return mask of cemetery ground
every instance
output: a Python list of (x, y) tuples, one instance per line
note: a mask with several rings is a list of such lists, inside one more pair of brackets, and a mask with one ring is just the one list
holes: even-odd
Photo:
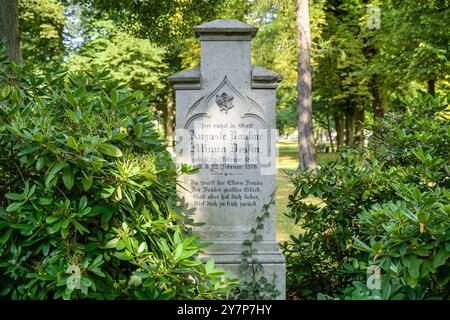
[[(276, 203), (276, 230), (277, 240), (281, 242), (288, 241), (291, 235), (297, 235), (301, 232), (301, 228), (297, 225), (294, 224), (292, 219), (288, 218), (285, 214), (289, 210), (288, 206), (288, 195), (292, 194), (294, 188), (292, 184), (289, 180), (289, 173), (298, 167), (298, 142), (295, 140), (280, 140), (277, 145), (278, 149), (278, 158), (277, 165), (278, 169), (277, 178)], [(335, 159), (336, 157), (336, 153), (318, 153), (317, 156), (319, 165)], [(308, 200), (312, 203), (318, 203), (320, 200), (311, 196)]]

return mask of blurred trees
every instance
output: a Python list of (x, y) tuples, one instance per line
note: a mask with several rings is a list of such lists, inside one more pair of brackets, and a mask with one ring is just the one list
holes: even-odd
[[(314, 125), (328, 131), (335, 130), (338, 147), (362, 145), (364, 140), (363, 121), (381, 118), (400, 97), (413, 96), (427, 91), (432, 94), (439, 90), (449, 93), (449, 62), (448, 37), (449, 5), (447, 1), (351, 0), (310, 0), (311, 47), (312, 69), (313, 109)], [(261, 27), (254, 43), (254, 62), (280, 73), (285, 77), (278, 91), (277, 123), (282, 132), (289, 132), (293, 124), (289, 119), (295, 118), (296, 86), (296, 60), (295, 0), (282, 1), (276, 0), (255, 0), (248, 21)]]
[(89, 29), (84, 36), (87, 38), (77, 52), (71, 55), (67, 64), (70, 71), (81, 71), (85, 70), (90, 71), (101, 69), (109, 69), (112, 78), (128, 84), (132, 89), (145, 91), (155, 101), (159, 98), (160, 92), (165, 86), (164, 79), (167, 75), (167, 65), (163, 62), (164, 54), (164, 50), (158, 47), (147, 40), (136, 38), (118, 29), (111, 20), (95, 20), (89, 25)]
[(0, 0), (0, 41), (4, 41), (6, 44), (6, 51), (8, 55), (14, 62), (18, 63), (22, 63), (22, 55), (20, 45), (20, 39), (18, 27), (18, 9), (17, 0)]
[(66, 21), (64, 14), (64, 6), (56, 0), (19, 0), (19, 25), (21, 40), (21, 45), (23, 53), (23, 57), (28, 63), (38, 65), (46, 69), (48, 69), (62, 64), (65, 51), (63, 34)]
[[(165, 77), (186, 68), (195, 67), (199, 62), (199, 44), (192, 31), (193, 26), (218, 18), (243, 20), (260, 28), (253, 44), (253, 63), (269, 68), (285, 76), (277, 92), (277, 125), (282, 133), (292, 133), (297, 127), (297, 57), (296, 0), (207, 0), (203, 1), (185, 0), (163, 1), (159, 0), (119, 1), (91, 0), (19, 0), (1, 0), (0, 37), (5, 40), (11, 55), (19, 62), (23, 59), (45, 70), (61, 67), (77, 70), (91, 70), (94, 66), (111, 69), (113, 76), (135, 88), (144, 90), (151, 95), (153, 105), (163, 119), (166, 135), (171, 141), (174, 113), (173, 92)], [(425, 93), (448, 93), (450, 88), (448, 39), (449, 3), (445, 1), (406, 0), (309, 0), (309, 14), (311, 33), (312, 98), (314, 126), (326, 131), (329, 138), (335, 131), (337, 147), (362, 145), (364, 140), (363, 123), (382, 117), (398, 99)]]

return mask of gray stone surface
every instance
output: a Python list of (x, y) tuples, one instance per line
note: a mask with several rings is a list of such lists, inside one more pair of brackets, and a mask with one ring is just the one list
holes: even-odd
[(219, 19), (194, 27), (195, 34), (200, 38), (200, 41), (216, 40), (227, 41), (233, 41), (240, 40), (249, 41), (256, 35), (258, 28), (236, 20), (225, 20)]
[[(185, 71), (169, 77), (176, 90), (176, 159), (179, 164), (186, 163), (199, 168), (198, 174), (181, 176), (178, 194), (191, 208), (195, 208), (194, 220), (205, 224), (195, 230), (203, 240), (212, 242), (213, 246), (207, 249), (207, 258), (213, 258), (219, 267), (242, 276), (239, 266), (242, 259), (243, 241), (251, 238), (250, 230), (257, 225), (256, 217), (262, 213), (263, 206), (270, 202), (275, 190), (276, 164), (275, 97), (275, 90), (281, 78), (278, 74), (258, 66), (250, 65), (251, 39), (255, 36), (257, 28), (235, 20), (216, 20), (194, 28), (201, 45), (201, 65), (197, 68)], [(274, 279), (281, 294), (280, 299), (285, 299), (285, 261), (275, 237), (275, 206), (269, 206), (270, 216), (264, 222), (263, 241), (256, 243), (257, 257), (263, 265), (265, 278)]]

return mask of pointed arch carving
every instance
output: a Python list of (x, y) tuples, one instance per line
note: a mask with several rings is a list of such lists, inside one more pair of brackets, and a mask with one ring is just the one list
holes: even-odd
[[(239, 109), (243, 112), (240, 118), (246, 118), (251, 117), (257, 119), (266, 129), (268, 126), (266, 120), (265, 121), (266, 116), (263, 110), (259, 104), (251, 98), (243, 94), (234, 86), (226, 75), (224, 77), (217, 87), (209, 93), (196, 100), (188, 110), (187, 115), (187, 119), (183, 128), (188, 128), (194, 120), (201, 118), (210, 118), (212, 105), (219, 109), (216, 98), (224, 93), (232, 98), (233, 103), (237, 105), (241, 104), (242, 108), (230, 108), (228, 112), (232, 113)], [(227, 116), (225, 112), (223, 116)]]

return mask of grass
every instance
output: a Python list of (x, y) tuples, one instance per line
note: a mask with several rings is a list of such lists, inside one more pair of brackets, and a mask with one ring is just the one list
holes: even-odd
[[(285, 213), (289, 211), (287, 207), (288, 203), (288, 197), (294, 190), (293, 186), (290, 182), (286, 171), (295, 170), (298, 166), (298, 148), (297, 141), (293, 141), (281, 140), (277, 146), (279, 151), (277, 164), (278, 168), (277, 180), (276, 203), (276, 233), (278, 241), (283, 242), (289, 239), (291, 235), (297, 235), (303, 231), (299, 226), (294, 224), (294, 220), (285, 216)], [(336, 153), (318, 153), (318, 165), (323, 164), (336, 158)], [(312, 197), (307, 199), (307, 202), (313, 203), (317, 203), (319, 200)]]

